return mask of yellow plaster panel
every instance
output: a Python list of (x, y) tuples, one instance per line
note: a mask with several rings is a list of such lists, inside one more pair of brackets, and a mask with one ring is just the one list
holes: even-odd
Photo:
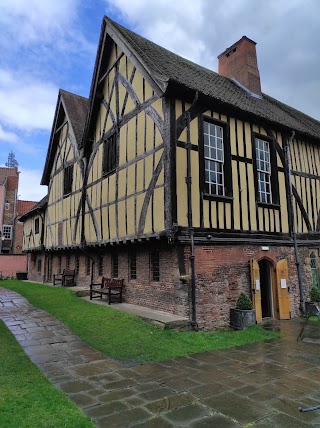
[(138, 116), (138, 120), (137, 137), (137, 154), (138, 156), (144, 153), (144, 142), (145, 116), (145, 112), (141, 112)]
[(251, 230), (257, 230), (256, 213), (256, 200), (254, 188), (254, 180), (255, 180), (254, 176), (253, 165), (248, 164), (247, 166), (248, 172), (248, 180), (249, 190), (251, 185), (251, 191), (249, 191), (249, 198), (250, 212), (251, 226)]
[(109, 183), (109, 197), (108, 201), (111, 202), (115, 200), (115, 195), (116, 185), (115, 187), (116, 176), (117, 175), (113, 174), (108, 177)]
[(152, 119), (147, 115), (146, 118), (146, 149), (147, 151), (151, 150), (154, 146), (154, 123)]
[[(143, 190), (144, 188), (144, 164), (143, 160), (141, 160), (136, 163), (137, 168), (137, 176), (136, 191), (139, 192)], [(159, 183), (159, 179), (157, 183), (158, 185)], [(131, 191), (130, 193), (132, 193)]]
[(128, 189), (128, 195), (135, 193), (135, 164), (133, 164), (127, 167), (128, 175), (127, 187)]
[(125, 207), (125, 201), (122, 201), (118, 202), (118, 219), (119, 237), (125, 238), (126, 236), (126, 219), (127, 213)]
[[(269, 213), (267, 208), (265, 208), (264, 211), (265, 226), (265, 230), (268, 231), (270, 231), (269, 217)], [(272, 215), (272, 210), (269, 210), (271, 211), (270, 215), (271, 213), (270, 218)]]
[(259, 227), (259, 231), (264, 231), (263, 223), (264, 213), (264, 209), (260, 207), (258, 207), (258, 211)]
[(252, 146), (251, 131), (249, 123), (245, 122), (245, 136), (246, 142), (245, 140), (246, 148), (246, 155), (248, 158), (252, 158)]
[(146, 80), (145, 83), (145, 99), (148, 100), (154, 95), (153, 89), (152, 88)]
[(129, 113), (133, 110), (134, 110), (136, 106), (130, 95), (129, 95), (127, 99), (126, 107), (125, 110), (124, 115), (128, 114)]
[(127, 170), (123, 169), (119, 171), (118, 176), (118, 199), (122, 198), (125, 196), (126, 188), (126, 171)]
[(230, 118), (230, 139), (231, 153), (232, 155), (236, 155), (237, 154), (236, 149), (236, 139), (235, 124), (235, 120), (234, 118)]
[(193, 226), (196, 227), (201, 227), (200, 212), (200, 207), (199, 198), (200, 198), (199, 191), (200, 187), (199, 180), (199, 161), (198, 152), (192, 151), (191, 152), (191, 165), (192, 187), (192, 206), (193, 222)]
[(156, 133), (155, 146), (158, 146), (162, 144), (163, 142), (161, 135), (159, 131), (158, 127), (155, 128)]
[(218, 214), (217, 209), (218, 211), (218, 203), (215, 201), (211, 201), (209, 202), (211, 205), (211, 218), (212, 228), (217, 228), (218, 226), (217, 218)]
[(239, 156), (244, 156), (244, 150), (243, 133), (243, 122), (239, 120), (237, 120), (237, 127), (238, 145), (238, 150)]
[(145, 225), (143, 232), (145, 234), (152, 233), (152, 202), (150, 199), (150, 202), (148, 206), (146, 218)]
[(226, 122), (227, 122), (227, 116), (225, 114), (221, 114), (221, 116), (220, 120)]
[(284, 174), (279, 172), (278, 176), (279, 182), (279, 192), (280, 200), (281, 212), (282, 232), (284, 233), (288, 233), (289, 229), (288, 224), (288, 219), (287, 204), (286, 200), (285, 181)]
[[(128, 236), (133, 236), (135, 233), (134, 212), (135, 203), (135, 199), (134, 197), (131, 197), (127, 198), (127, 222)], [(141, 195), (142, 199), (144, 195)]]
[(164, 222), (164, 188), (162, 187), (163, 188), (158, 188), (154, 190), (154, 230), (155, 232), (164, 230), (165, 229)]
[(97, 201), (96, 194), (96, 187), (100, 184), (96, 184), (92, 187), (91, 188), (91, 203), (94, 210), (100, 203), (100, 201)]
[(152, 107), (155, 109), (162, 119), (164, 119), (164, 117), (162, 105), (162, 98), (156, 100), (152, 103)]
[(259, 133), (259, 128), (256, 124), (252, 124), (252, 131), (256, 133)]
[(213, 118), (218, 119), (219, 121), (220, 118), (219, 113), (215, 112), (213, 112)]
[(243, 224), (243, 230), (248, 230), (249, 228), (248, 216), (247, 195), (247, 188), (246, 175), (245, 166), (243, 163), (239, 163), (240, 174), (241, 184), (241, 190), (242, 188), (241, 197), (242, 216)]
[(278, 210), (275, 210), (275, 232), (280, 232), (280, 214)]
[(147, 189), (149, 185), (152, 177), (153, 175), (153, 156), (152, 154), (145, 158), (145, 183)]
[(136, 211), (137, 225), (135, 225), (135, 227), (138, 226), (140, 217), (141, 215), (141, 211), (145, 196), (145, 192), (144, 194), (137, 195), (135, 199), (136, 207)]
[(192, 120), (190, 124), (190, 135), (191, 143), (195, 145), (198, 145), (199, 138), (198, 125), (198, 118), (196, 118)]
[(139, 101), (141, 102), (143, 97), (143, 78), (141, 74), (137, 69), (132, 83), (132, 85), (136, 95), (137, 96)]
[(231, 228), (231, 217), (232, 215), (231, 204), (227, 203), (225, 203), (226, 219), (226, 228), (230, 230)]
[(234, 205), (233, 203), (234, 214), (233, 212), (234, 218), (234, 228), (237, 230), (241, 229), (240, 228), (240, 221), (239, 200), (239, 187), (237, 171), (237, 163), (236, 161), (232, 161), (232, 175), (233, 191)]
[(119, 86), (118, 84), (119, 90), (119, 113), (121, 114), (125, 98), (127, 92), (126, 88), (122, 85), (120, 81), (119, 82)]
[(105, 240), (109, 239), (108, 222), (108, 207), (103, 207), (102, 209), (101, 207), (102, 215), (102, 232), (101, 230), (103, 240)]
[(127, 151), (128, 161), (133, 160), (136, 156), (136, 122), (134, 117), (133, 119), (128, 122), (128, 146)]
[(163, 185), (164, 183), (164, 169), (162, 169), (159, 175), (159, 177), (157, 181), (157, 185)]
[(178, 222), (179, 226), (188, 226), (187, 217), (187, 187), (185, 182), (186, 172), (187, 159), (186, 154), (186, 150), (183, 148), (177, 147), (176, 152), (176, 163), (177, 167), (176, 169), (177, 191), (177, 200)]
[(223, 202), (219, 202), (217, 203), (218, 209), (218, 214), (219, 224), (219, 228), (222, 229), (224, 228), (224, 207), (225, 203)]
[(125, 164), (126, 162), (126, 140), (128, 129), (128, 125), (126, 125), (120, 128), (119, 145), (119, 166), (121, 166)]
[(110, 230), (110, 239), (115, 239), (116, 237), (116, 225), (115, 208), (115, 204), (113, 204), (109, 206), (109, 212)]
[(205, 199), (204, 201), (203, 199), (203, 221), (205, 229), (210, 227), (209, 216), (209, 204), (212, 202)]

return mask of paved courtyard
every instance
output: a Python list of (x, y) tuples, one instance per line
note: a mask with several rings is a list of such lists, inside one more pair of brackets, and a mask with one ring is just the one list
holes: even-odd
[(299, 412), (297, 408), (320, 405), (320, 337), (318, 325), (307, 325), (303, 342), (297, 342), (296, 338), (301, 330), (301, 323), (294, 321), (274, 323), (269, 327), (279, 329), (286, 334), (283, 339), (226, 350), (203, 353), (155, 364), (147, 364), (128, 367), (101, 354), (84, 343), (59, 321), (45, 312), (34, 307), (18, 294), (0, 287), (0, 317), (9, 328), (32, 361), (44, 372), (46, 376), (88, 415), (93, 418), (97, 427), (154, 427), (158, 428), (173, 427), (236, 427), (245, 426), (265, 428), (270, 427), (288, 427), (293, 428), (320, 427), (320, 410), (306, 413)]

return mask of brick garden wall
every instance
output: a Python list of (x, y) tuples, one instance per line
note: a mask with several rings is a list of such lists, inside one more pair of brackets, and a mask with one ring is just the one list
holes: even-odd
[(16, 276), (16, 271), (21, 270), (26, 271), (27, 269), (27, 256), (25, 255), (11, 255), (1, 254), (0, 257), (0, 276), (2, 271), (2, 277), (11, 276)]

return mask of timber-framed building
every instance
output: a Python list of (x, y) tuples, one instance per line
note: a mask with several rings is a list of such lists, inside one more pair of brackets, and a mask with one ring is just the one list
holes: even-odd
[(24, 217), (24, 249), (32, 255), (29, 278), (51, 282), (52, 274), (69, 267), (76, 270), (78, 284), (88, 285), (92, 279), (97, 282), (101, 276), (125, 278), (125, 302), (188, 316), (193, 327), (213, 328), (228, 325), (230, 311), (242, 290), (253, 298), (258, 322), (267, 317), (285, 319), (297, 316), (312, 284), (318, 285), (318, 260), (320, 217), (320, 122), (262, 93), (254, 42), (245, 36), (219, 56), (219, 74), (201, 67), (145, 39), (105, 17), (103, 21), (89, 99), (60, 90), (41, 184), (48, 185), (48, 197)]

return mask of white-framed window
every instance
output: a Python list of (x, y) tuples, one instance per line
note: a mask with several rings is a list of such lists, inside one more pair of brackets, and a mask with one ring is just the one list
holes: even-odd
[(255, 138), (256, 163), (257, 167), (258, 193), (258, 201), (262, 203), (272, 203), (271, 180), (271, 173), (270, 150), (270, 146), (268, 141), (265, 141), (259, 138)]
[(218, 195), (225, 196), (224, 175), (224, 152), (223, 129), (221, 126), (208, 122), (204, 122), (204, 151), (205, 173), (205, 193), (213, 195)]
[(9, 210), (10, 208), (10, 202), (6, 202), (5, 205), (5, 210)]
[(318, 273), (317, 258), (314, 252), (313, 251), (310, 255), (310, 263), (312, 278), (312, 285), (315, 287), (319, 287), (319, 278)]
[(12, 225), (3, 225), (2, 231), (2, 235), (6, 238), (4, 239), (10, 239), (11, 241), (12, 237)]

